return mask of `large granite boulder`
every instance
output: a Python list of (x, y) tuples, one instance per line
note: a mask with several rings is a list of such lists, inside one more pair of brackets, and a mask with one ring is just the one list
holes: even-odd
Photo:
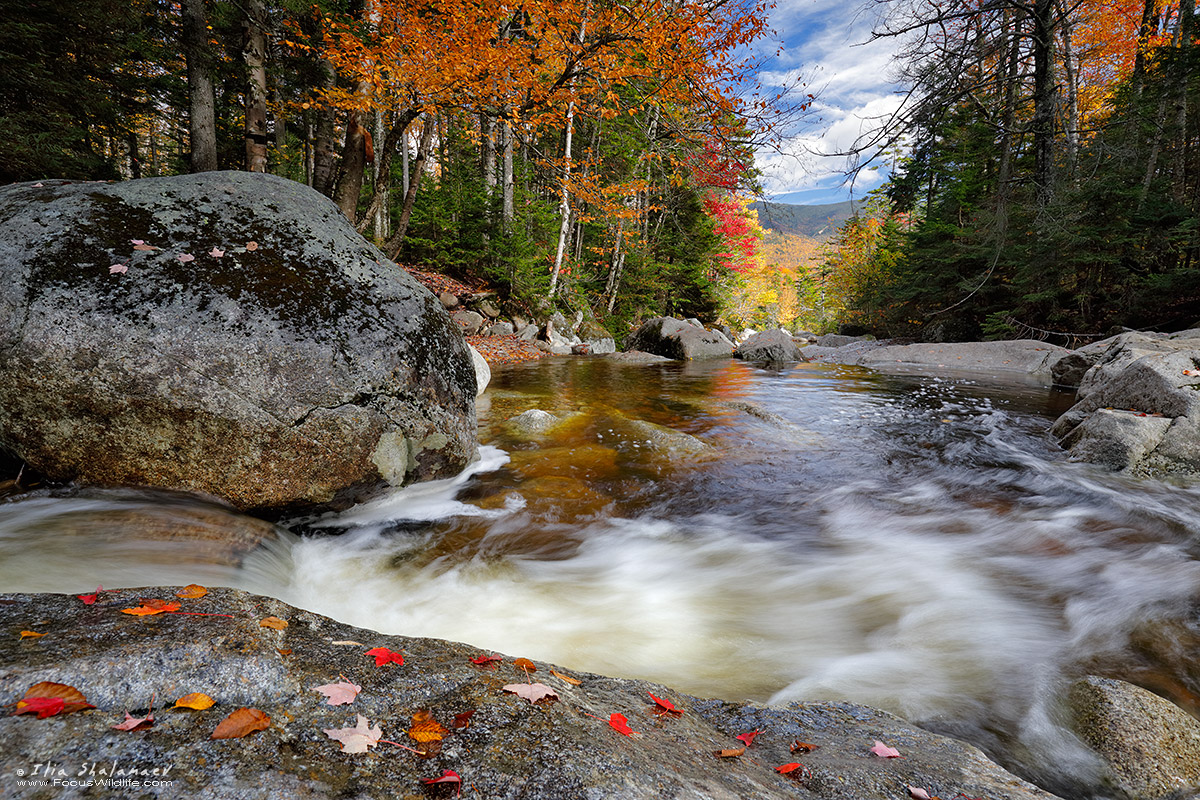
[(1171, 337), (1135, 333), (1118, 336), (1083, 377), (1077, 393), (1077, 402), (1054, 423), (1051, 433), (1074, 459), (1096, 463), (1111, 469), (1138, 474), (1200, 475), (1200, 339), (1186, 335)]
[(1073, 684), (1068, 694), (1068, 705), (1075, 731), (1107, 764), (1113, 786), (1130, 800), (1152, 800), (1200, 797), (1200, 722), (1170, 702), (1139, 687), (1118, 680), (1089, 676)]
[(781, 330), (775, 329), (756, 333), (736, 347), (734, 352), (735, 356), (741, 359), (759, 362), (770, 362), (774, 363), (798, 361), (801, 357), (798, 349), (790, 334)]
[[(102, 592), (91, 606), (70, 595), (0, 595), (0, 630), (14, 631), (36, 626), (39, 640), (0, 636), (0, 701), (12, 709), (31, 687), (43, 681), (76, 687), (94, 707), (39, 719), (33, 714), (0, 716), (0, 767), (8, 796), (70, 800), (83, 797), (310, 798), (454, 797), (538, 800), (731, 800), (788, 798), (886, 800), (910, 797), (910, 786), (941, 798), (984, 797), (990, 800), (1051, 800), (1052, 796), (996, 766), (971, 745), (923, 731), (881, 711), (847, 703), (798, 703), (780, 707), (693, 698), (652, 683), (606, 677), (532, 662), (523, 670), (509, 657), (446, 641), (382, 635), (241, 591), (217, 588), (198, 600), (177, 600), (174, 587)], [(241, 707), (262, 712), (264, 728), (239, 739), (211, 739), (219, 722)], [(81, 770), (98, 785), (20, 786), (16, 782), (50, 766), (75, 780)], [(376, 743), (348, 753), (325, 732), (355, 727), (360, 714)], [(120, 613), (146, 599), (176, 600), (183, 612), (140, 617)], [(362, 689), (346, 703), (332, 706), (316, 688), (344, 681)], [(200, 692), (216, 701), (207, 710), (170, 709), (177, 697)], [(153, 726), (145, 730), (115, 730), (113, 725), (145, 716), (153, 702)], [(539, 683), (558, 695), (532, 703), (504, 687), (540, 693)], [(378, 647), (402, 656), (380, 666), (367, 651)], [(884, 758), (870, 752), (876, 740), (896, 749), (901, 757)], [(96, 770), (122, 770), (110, 789)], [(450, 769), (460, 783), (431, 784)], [(811, 752), (792, 752), (797, 741), (819, 746)], [(759, 731), (747, 749), (735, 736)], [(659, 697), (679, 710), (673, 714), (654, 700)]]
[(438, 300), (359, 236), (329, 200), (302, 185), (273, 176), (236, 172), (209, 173), (108, 184), (49, 181), (0, 187), (0, 446), (52, 479), (109, 485), (143, 485), (207, 493), (247, 510), (346, 505), (382, 486), (442, 477), (460, 471), (476, 454), (475, 378), (466, 344)]
[(951, 370), (1002, 376), (1015, 373), (1027, 375), (1046, 383), (1052, 382), (1051, 371), (1054, 363), (1070, 352), (1065, 348), (1035, 340), (1007, 340), (1001, 341), (946, 343), (922, 343), (881, 347), (866, 352), (857, 360), (858, 364), (882, 370)]
[(676, 360), (698, 360), (731, 356), (733, 348), (731, 342), (721, 333), (708, 330), (699, 325), (667, 317), (658, 317), (645, 322), (626, 343), (626, 350), (639, 350)]

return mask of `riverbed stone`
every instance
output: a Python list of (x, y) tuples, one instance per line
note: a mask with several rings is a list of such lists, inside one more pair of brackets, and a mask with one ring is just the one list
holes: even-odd
[[(84, 606), (74, 595), (0, 595), (0, 628), (17, 631), (35, 621), (46, 636), (36, 640), (0, 636), (0, 702), (13, 706), (36, 682), (49, 681), (75, 686), (95, 708), (38, 719), (33, 714), (0, 717), (0, 767), (10, 784), (18, 770), (51, 763), (73, 776), (89, 766), (158, 772), (163, 783), (138, 786), (138, 797), (222, 800), (277, 797), (455, 797), (459, 785), (422, 783), (452, 771), (461, 778), (462, 796), (532, 800), (661, 800), (730, 800), (790, 798), (897, 800), (913, 786), (945, 799), (960, 796), (1005, 800), (1050, 800), (1052, 796), (1001, 769), (969, 745), (918, 729), (889, 714), (849, 703), (794, 703), (784, 708), (695, 698), (656, 684), (574, 671), (533, 659), (536, 672), (526, 673), (506, 655), (484, 667), (470, 661), (488, 653), (466, 644), (383, 634), (343, 624), (273, 599), (230, 589), (212, 589), (201, 599), (179, 601), (187, 613), (136, 617), (120, 613), (147, 598), (175, 599), (175, 586), (102, 592), (94, 605)], [(406, 733), (422, 711), (447, 729), (439, 750), (425, 758), (381, 741), (366, 753), (346, 753), (324, 731), (354, 726), (360, 713), (390, 741), (432, 751)], [(240, 707), (257, 709), (270, 717), (268, 728), (238, 739), (210, 739), (219, 721)], [(67, 786), (17, 795), (34, 798), (128, 797), (128, 791)], [(351, 704), (331, 706), (315, 688), (344, 678), (362, 688)], [(534, 705), (503, 687), (543, 682), (558, 696)], [(217, 702), (203, 711), (167, 709), (187, 692), (204, 692)], [(141, 717), (154, 702), (154, 727), (141, 731), (113, 730), (128, 712)], [(378, 666), (366, 651), (378, 646), (403, 654), (403, 662)], [(743, 747), (736, 735), (760, 731), (744, 755), (719, 759), (713, 753)], [(901, 758), (879, 758), (869, 751), (876, 740), (900, 750)], [(625, 717), (634, 735), (623, 735), (608, 723), (613, 713)], [(820, 746), (809, 754), (789, 751), (796, 740)], [(259, 625), (269, 615), (288, 623), (281, 631)], [(662, 713), (653, 696), (673, 703), (680, 713)], [(790, 763), (803, 765), (785, 775), (774, 768)]]
[(870, 350), (857, 359), (857, 364), (884, 370), (927, 369), (950, 370), (999, 375), (1018, 373), (1030, 376), (1048, 383), (1052, 381), (1051, 371), (1054, 364), (1070, 352), (1066, 348), (1036, 340), (1007, 340), (984, 342), (927, 343), (887, 346)]
[(1122, 681), (1088, 675), (1072, 685), (1067, 697), (1076, 732), (1108, 765), (1113, 783), (1130, 800), (1158, 800), (1162, 798), (1191, 798), (1200, 793), (1200, 722), (1170, 702), (1139, 687)]
[(470, 352), (476, 379), (476, 395), (477, 397), (483, 394), (491, 380), (491, 372), (490, 367), (479, 351), (472, 345), (468, 344), (467, 346)]
[(800, 360), (799, 349), (789, 334), (776, 328), (755, 334), (737, 346), (734, 352), (735, 356), (741, 359), (750, 361), (779, 363), (784, 362), (791, 362)]
[(460, 327), (465, 335), (476, 335), (483, 327), (486, 319), (480, 314), (474, 311), (464, 309), (454, 312), (452, 318)]
[(211, 172), (108, 184), (51, 180), (0, 187), (0, 446), (51, 479), (103, 485), (143, 485), (206, 493), (248, 510), (342, 507), (384, 487), (457, 474), (476, 454), (475, 381), (469, 352), (439, 300), (359, 236), (329, 200), (303, 185), (274, 176), (241, 172)]
[(641, 350), (677, 360), (697, 360), (732, 356), (732, 344), (720, 333), (707, 330), (700, 325), (668, 317), (658, 317), (645, 322), (626, 343), (626, 350)]

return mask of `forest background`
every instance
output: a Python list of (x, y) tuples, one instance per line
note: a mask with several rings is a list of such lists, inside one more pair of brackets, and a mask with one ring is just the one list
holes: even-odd
[(56, 177), (106, 181), (227, 168), (271, 172), (305, 183), (330, 197), (362, 233), (398, 262), (494, 286), (511, 309), (533, 314), (587, 309), (619, 338), (641, 318), (667, 314), (744, 327), (858, 331), (931, 340), (1031, 336), (1071, 343), (1123, 326), (1174, 329), (1200, 322), (1197, 113), (1200, 74), (1193, 0), (879, 0), (861, 11), (876, 15), (875, 36), (895, 39), (899, 111), (870, 123), (849, 152), (853, 170), (887, 167), (887, 182), (851, 207), (809, 210), (759, 203), (755, 156), (778, 151), (812, 119), (814, 96), (799, 73), (762, 79), (771, 63), (770, 4), (759, 0), (531, 0), (521, 3), (416, 0), (0, 0), (0, 183)]

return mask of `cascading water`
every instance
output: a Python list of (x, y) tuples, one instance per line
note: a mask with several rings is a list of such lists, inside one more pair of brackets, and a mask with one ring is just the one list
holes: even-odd
[[(1067, 461), (1043, 432), (1070, 397), (1033, 386), (985, 386), (969, 380), (883, 377), (857, 369), (804, 364), (771, 371), (736, 362), (626, 367), (598, 359), (564, 359), (500, 369), (481, 404), (482, 459), (456, 479), (408, 488), (336, 516), (296, 521), (233, 569), (150, 540), (88, 536), (88, 519), (132, 506), (174, 513), (153, 497), (31, 499), (0, 505), (0, 590), (77, 592), (107, 586), (197, 582), (239, 586), (384, 633), (447, 638), (583, 670), (652, 679), (693, 694), (772, 701), (846, 699), (884, 708), (932, 729), (973, 741), (1010, 768), (1065, 796), (1091, 798), (1095, 764), (1062, 725), (1061, 689), (1076, 676), (1095, 673), (1128, 679), (1166, 695), (1196, 713), (1200, 683), (1200, 487), (1123, 477)], [(524, 433), (507, 420), (536, 407), (562, 420), (543, 434)]]

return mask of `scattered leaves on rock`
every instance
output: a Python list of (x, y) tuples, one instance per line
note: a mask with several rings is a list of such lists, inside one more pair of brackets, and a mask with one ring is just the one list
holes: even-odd
[(243, 707), (232, 712), (219, 723), (210, 738), (215, 739), (241, 738), (255, 731), (264, 730), (270, 726), (270, 717), (259, 709)]

